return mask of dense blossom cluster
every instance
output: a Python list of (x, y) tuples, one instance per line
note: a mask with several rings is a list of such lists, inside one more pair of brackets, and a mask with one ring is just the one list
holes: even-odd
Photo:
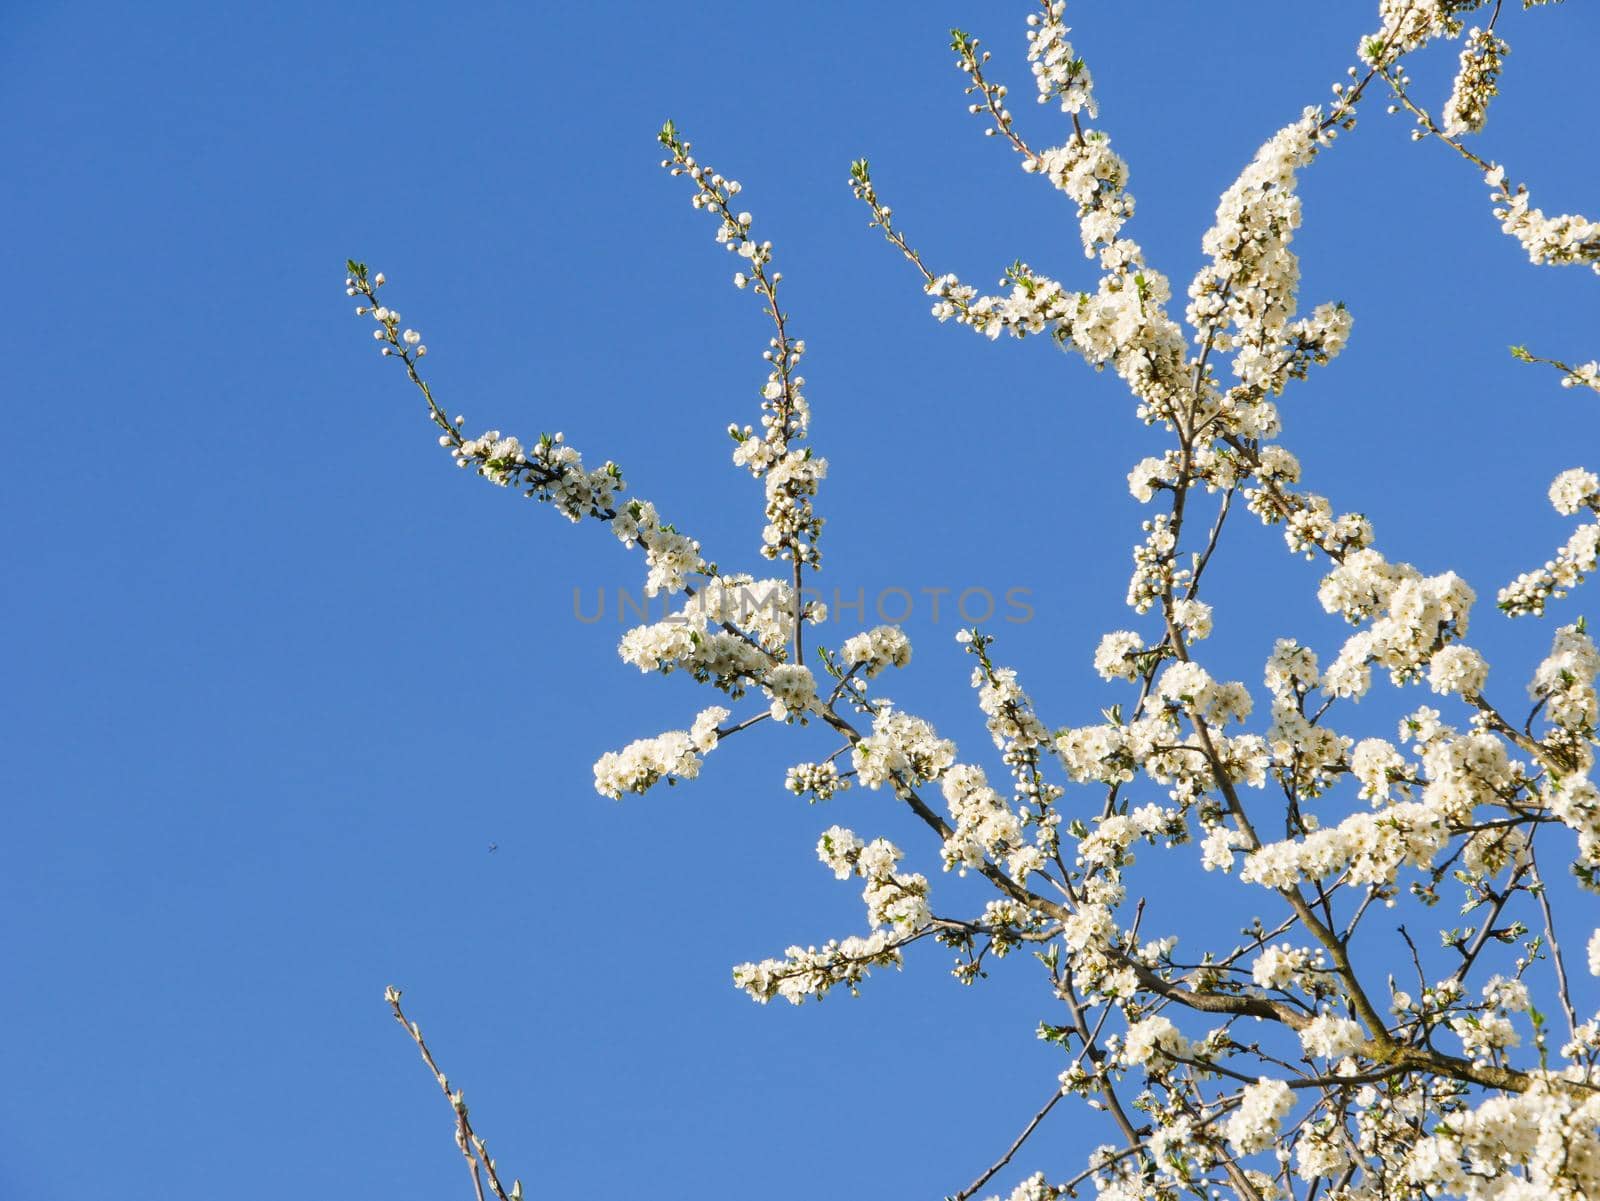
[(646, 594), (652, 596), (662, 593), (672, 594), (685, 590), (687, 576), (701, 571), (704, 566), (698, 542), (662, 521), (654, 505), (649, 502), (633, 501), (612, 520), (613, 531), (625, 547), (640, 546), (644, 552), (648, 569), (645, 587)]
[[(1380, 86), (1485, 175), (1503, 227), (1537, 264), (1600, 263), (1600, 226), (1579, 216), (1547, 217), (1460, 139), (1481, 130), (1507, 52), (1497, 3), (1480, 28), (1466, 22), (1487, 0), (1385, 0), (1346, 83), (1270, 136), (1221, 196), (1179, 321), (1172, 286), (1126, 233), (1135, 215), (1129, 168), (1101, 129), (1091, 73), (1068, 39), (1062, 0), (1043, 0), (1028, 22), (1027, 53), (1040, 103), (1063, 113), (1061, 144), (1037, 149), (1023, 138), (977, 39), (956, 30), (952, 41), (975, 115), (1071, 203), (1094, 280), (1063, 284), (1018, 261), (992, 296), (923, 264), (860, 161), (850, 183), (883, 235), (918, 270), (934, 316), (993, 338), (1047, 336), (1125, 382), (1144, 438), (1126, 487), (1148, 511), (1132, 551), (1129, 625), (1100, 636), (1091, 665), (1117, 697), (1094, 721), (1052, 726), (982, 630), (962, 631), (977, 707), (999, 767), (966, 757), (929, 722), (873, 692), (884, 671), (909, 665), (911, 641), (892, 624), (856, 632), (806, 662), (804, 636), (824, 615), (804, 599), (799, 568), (818, 564), (815, 495), (828, 466), (806, 446), (810, 413), (768, 243), (734, 202), (742, 188), (696, 160), (669, 124), (665, 167), (686, 179), (772, 322), (757, 423), (731, 425), (735, 463), (764, 482), (762, 555), (792, 564), (782, 581), (723, 573), (646, 501), (627, 496), (616, 465), (590, 470), (557, 433), (529, 448), (496, 430), (467, 440), (416, 372), (424, 348), (357, 263), (347, 284), (387, 354), (404, 364), (457, 462), (579, 519), (600, 518), (645, 558), (647, 592), (683, 598), (677, 612), (624, 633), (619, 654), (643, 672), (684, 672), (749, 709), (706, 708), (689, 727), (632, 743), (595, 764), (596, 789), (613, 798), (694, 777), (719, 741), (758, 723), (806, 725), (838, 741), (826, 757), (789, 766), (782, 785), (796, 796), (870, 815), (889, 798), (925, 827), (954, 906), (967, 888), (986, 890), (982, 907), (935, 911), (927, 875), (904, 866), (914, 853), (826, 818), (815, 854), (838, 881), (860, 881), (866, 932), (735, 967), (734, 982), (758, 1001), (805, 1002), (860, 983), (922, 939), (955, 952), (954, 976), (969, 985), (1017, 947), (1034, 947), (1055, 1007), (1039, 1034), (1067, 1056), (1056, 1090), (1018, 1145), (1064, 1094), (1087, 1099), (1116, 1133), (1071, 1180), (1033, 1173), (1014, 1185), (1010, 1201), (1046, 1201), (1091, 1183), (1103, 1201), (1232, 1195), (1244, 1201), (1600, 1197), (1600, 1014), (1581, 1015), (1562, 939), (1587, 938), (1580, 961), (1600, 976), (1600, 929), (1578, 931), (1550, 902), (1558, 859), (1581, 887), (1600, 892), (1600, 789), (1593, 781), (1600, 655), (1581, 620), (1562, 626), (1524, 687), (1532, 708), (1511, 717), (1507, 682), (1467, 640), (1476, 593), (1462, 578), (1390, 558), (1366, 517), (1310, 490), (1285, 439), (1279, 397), (1346, 346), (1353, 316), (1337, 301), (1300, 308), (1298, 176), (1349, 129), (1366, 91)], [(1304, 639), (1273, 630), (1257, 693), (1207, 658), (1218, 615), (1200, 593), (1236, 499), (1318, 569), (1317, 596), (1330, 627)], [(1192, 871), (1253, 916), (1235, 943), (1183, 953), (1135, 891), (1144, 847)], [(1600, 563), (1600, 475), (1575, 466), (1549, 487), (1553, 507), (1584, 522), (1552, 560), (1500, 590), (1500, 610), (1540, 616)], [(1462, 39), (1455, 85), (1437, 122), (1410, 97), (1402, 61), (1434, 40)], [(1410, 898), (1413, 926), (1455, 886), (1467, 921), (1425, 951), (1401, 925), (1398, 944), (1363, 919)], [(1376, 735), (1358, 733), (1355, 704), (1385, 684), (1412, 696)], [(1519, 351), (1517, 357), (1556, 365), (1566, 387), (1600, 388), (1600, 371)], [(1010, 1159), (1009, 1154), (959, 1196), (973, 1198)]]
[(635, 741), (620, 751), (606, 753), (594, 766), (596, 791), (619, 800), (624, 792), (643, 793), (661, 779), (673, 784), (677, 779), (691, 779), (698, 775), (704, 754), (715, 748), (718, 740), (717, 725), (729, 716), (729, 710), (722, 707), (712, 707), (700, 712), (689, 731), (670, 731), (653, 738)]
[(1491, 189), (1491, 199), (1495, 204), (1494, 214), (1501, 221), (1503, 231), (1521, 243), (1533, 264), (1586, 264), (1600, 274), (1600, 223), (1575, 214), (1563, 214), (1548, 218), (1541, 209), (1532, 207), (1529, 191), (1525, 185), (1509, 185), (1504, 167), (1496, 166), (1485, 172), (1485, 181)]
[(858, 779), (868, 788), (877, 789), (887, 784), (894, 789), (911, 788), (940, 777), (955, 761), (955, 744), (939, 737), (931, 725), (924, 720), (886, 706), (873, 719), (870, 734), (855, 740), (851, 751), (852, 763)]
[(829, 941), (822, 948), (790, 946), (783, 957), (738, 965), (733, 970), (734, 983), (762, 1004), (779, 997), (797, 1005), (809, 998), (820, 998), (842, 983), (853, 993), (874, 966), (898, 966), (901, 961), (899, 949), (886, 931), (880, 930), (866, 937), (855, 936)]
[(1031, 14), (1028, 19), (1028, 59), (1035, 77), (1039, 104), (1057, 103), (1062, 112), (1070, 114), (1085, 113), (1092, 118), (1099, 116), (1092, 92), (1092, 77), (1084, 61), (1077, 56), (1066, 36), (1069, 31), (1064, 24), (1065, 0), (1050, 0), (1043, 14)]
[(1250, 1155), (1272, 1146), (1277, 1138), (1281, 1122), (1294, 1106), (1293, 1095), (1287, 1083), (1281, 1080), (1264, 1077), (1245, 1088), (1238, 1106), (1226, 1122), (1225, 1133), (1228, 1141), (1242, 1155)]
[(846, 639), (842, 649), (842, 659), (851, 668), (857, 668), (869, 679), (876, 676), (886, 667), (906, 667), (911, 660), (911, 645), (909, 639), (900, 627), (884, 625)]
[(1585, 469), (1575, 468), (1558, 475), (1549, 490), (1550, 501), (1558, 513), (1571, 516), (1584, 511), (1597, 518), (1580, 526), (1557, 551), (1555, 557), (1536, 570), (1523, 573), (1501, 590), (1497, 599), (1500, 608), (1511, 615), (1542, 614), (1548, 601), (1563, 598), (1595, 570), (1600, 558), (1600, 477)]
[(1449, 135), (1481, 132), (1486, 118), (1489, 99), (1498, 94), (1498, 80), (1502, 67), (1502, 57), (1510, 50), (1505, 41), (1491, 32), (1475, 28), (1469, 32), (1460, 57), (1459, 69), (1452, 92), (1443, 109), (1443, 132)]

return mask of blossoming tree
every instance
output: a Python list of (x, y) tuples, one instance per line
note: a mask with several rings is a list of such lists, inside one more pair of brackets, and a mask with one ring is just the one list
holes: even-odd
[[(962, 631), (993, 748), (964, 752), (882, 688), (912, 653), (904, 630), (884, 625), (819, 645), (825, 608), (804, 586), (823, 561), (817, 499), (828, 463), (809, 446), (802, 342), (791, 329), (772, 248), (740, 205), (741, 185), (704, 164), (670, 122), (661, 132), (665, 168), (685, 182), (772, 325), (758, 422), (730, 427), (734, 463), (760, 482), (766, 523), (758, 556), (780, 568), (774, 577), (728, 571), (652, 502), (630, 494), (618, 464), (589, 462), (560, 435), (474, 434), (437, 401), (423, 371), (426, 347), (384, 295), (385, 278), (352, 261), (346, 286), (380, 346), (421, 393), (442, 445), (462, 469), (551, 505), (571, 522), (598, 521), (644, 558), (647, 593), (676, 603), (672, 616), (627, 631), (619, 653), (644, 672), (685, 673), (721, 696), (680, 727), (609, 752), (594, 766), (595, 789), (613, 799), (692, 777), (720, 743), (759, 723), (822, 726), (835, 738), (832, 754), (786, 767), (787, 790), (818, 803), (860, 787), (892, 796), (927, 829), (925, 845), (910, 849), (836, 823), (821, 836), (816, 855), (839, 880), (859, 880), (866, 913), (861, 931), (733, 968), (733, 982), (758, 1002), (818, 999), (931, 944), (943, 945), (965, 984), (1006, 954), (1031, 954), (1042, 977), (1040, 1035), (1064, 1051), (1058, 1090), (958, 1198), (982, 1193), (1064, 1097), (1104, 1113), (1108, 1138), (1075, 1176), (1027, 1175), (1011, 1201), (1072, 1195), (1090, 1184), (1104, 1197), (1600, 1197), (1600, 1016), (1580, 1013), (1570, 972), (1600, 972), (1595, 910), (1557, 923), (1551, 896), (1600, 891), (1600, 791), (1592, 781), (1600, 656), (1580, 621), (1553, 630), (1548, 656), (1502, 687), (1467, 638), (1476, 592), (1454, 572), (1435, 576), (1385, 556), (1369, 520), (1309, 488), (1283, 434), (1277, 397), (1341, 352), (1353, 321), (1341, 304), (1298, 309), (1297, 180), (1379, 94), (1415, 118), (1413, 138), (1437, 142), (1479, 171), (1496, 218), (1536, 264), (1600, 266), (1600, 224), (1535, 209), (1528, 191), (1464, 141), (1482, 128), (1506, 51), (1499, 0), (1385, 0), (1348, 79), (1269, 138), (1222, 197), (1180, 320), (1168, 280), (1124, 232), (1135, 211), (1127, 167), (1101, 129), (1090, 70), (1068, 42), (1061, 0), (1047, 0), (1028, 19), (1027, 48), (1039, 102), (1063, 113), (1059, 146), (1027, 141), (977, 39), (956, 30), (952, 43), (975, 113), (1032, 173), (1066, 194), (1099, 279), (1082, 291), (1017, 262), (992, 296), (928, 265), (881, 197), (865, 160), (852, 164), (849, 182), (873, 224), (919, 276), (936, 318), (990, 337), (1045, 337), (1122, 379), (1142, 430), (1127, 484), (1150, 511), (1132, 555), (1129, 628), (1104, 634), (1091, 654), (1107, 689), (1102, 721), (1076, 728), (1047, 725), (991, 632)], [(1207, 572), (1240, 512), (1281, 532), (1289, 552), (1322, 562), (1318, 601), (1351, 629), (1327, 663), (1288, 629), (1264, 665), (1261, 692), (1208, 671), (1200, 646), (1213, 628)], [(1140, 847), (1197, 859), (1247, 924), (1237, 942), (1180, 952), (1183, 919), (1130, 895), (1124, 872)], [(1498, 590), (1500, 611), (1534, 619), (1593, 571), (1600, 551), (1600, 475), (1574, 467), (1550, 485), (1551, 504), (1582, 522), (1565, 547)], [(1368, 919), (1398, 905), (1424, 924), (1452, 891), (1471, 924), (1441, 931), (1443, 962), (1403, 934), (1409, 961), (1398, 970)], [(514, 1198), (393, 988), (387, 997), (454, 1106), (458, 1139), (479, 1195)], [(1436, 114), (1411, 92), (1406, 60), (1435, 41), (1461, 43), (1455, 86)], [(1377, 683), (1424, 697), (1395, 730), (1360, 731), (1354, 705)], [(1553, 367), (1563, 386), (1600, 390), (1600, 363), (1574, 365), (1515, 347), (1518, 358)], [(980, 907), (950, 907), (929, 880), (941, 874), (969, 877), (988, 893)]]

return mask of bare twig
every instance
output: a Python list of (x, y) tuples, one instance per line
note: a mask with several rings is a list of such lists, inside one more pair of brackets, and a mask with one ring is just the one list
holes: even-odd
[(1004, 1168), (1065, 1094), (1058, 1086), (1040, 1109), (1035, 1113), (1015, 1140), (1000, 1158), (964, 1189), (950, 1197), (946, 1201), (968, 1201), (995, 1175)]
[(520, 1180), (514, 1180), (509, 1193), (502, 1185), (493, 1160), (489, 1157), (485, 1143), (472, 1129), (462, 1091), (451, 1089), (447, 1076), (439, 1067), (425, 1041), (418, 1025), (407, 1018), (401, 1006), (401, 990), (391, 986), (385, 989), (385, 997), (397, 1022), (404, 1028), (418, 1048), (424, 1062), (450, 1103), (455, 1117), (457, 1144), (466, 1159), (472, 1179), (477, 1201), (485, 1201), (484, 1185), (485, 1179), (496, 1201), (521, 1201), (523, 1195)]

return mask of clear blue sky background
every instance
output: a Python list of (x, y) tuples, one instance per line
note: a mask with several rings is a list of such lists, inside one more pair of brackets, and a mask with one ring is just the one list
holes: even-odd
[[(381, 1000), (398, 983), (505, 1166), (544, 1196), (939, 1196), (969, 1181), (1047, 1095), (1060, 1062), (1032, 1034), (1049, 1007), (1024, 957), (964, 992), (934, 947), (854, 1000), (760, 1010), (729, 987), (728, 965), (860, 928), (860, 901), (813, 860), (815, 834), (833, 821), (921, 844), (883, 795), (854, 793), (812, 809), (782, 791), (782, 770), (821, 742), (767, 727), (718, 751), (699, 783), (616, 804), (593, 794), (590, 765), (602, 751), (687, 721), (710, 697), (619, 663), (616, 625), (575, 622), (572, 590), (639, 585), (638, 562), (608, 538), (456, 473), (340, 290), (347, 254), (388, 272), (393, 302), (427, 334), (438, 393), (475, 428), (564, 430), (733, 566), (758, 564), (759, 491), (727, 463), (726, 423), (755, 419), (765, 326), (681, 184), (658, 170), (654, 131), (672, 115), (708, 161), (743, 180), (761, 232), (776, 241), (826, 457), (827, 588), (1029, 587), (1037, 618), (1002, 630), (999, 658), (1020, 664), (1052, 724), (1085, 723), (1110, 700), (1088, 665), (1099, 632), (1117, 626), (1138, 517), (1123, 475), (1152, 446), (1118, 384), (1041, 344), (994, 344), (933, 323), (905, 267), (868, 229), (844, 182), (859, 154), (933, 264), (986, 284), (1014, 257), (1086, 285), (1070, 210), (967, 117), (945, 30), (957, 22), (987, 38), (1031, 139), (1060, 140), (1057, 119), (1029, 102), (1020, 4), (514, 5), (13, 5), (0, 41), (6, 227), (7, 521), (0, 1012), (8, 1087), (0, 1095), (0, 1198), (462, 1197), (466, 1185), (444, 1105)], [(1287, 435), (1316, 487), (1370, 514), (1390, 555), (1470, 577), (1499, 695), (1517, 698), (1549, 625), (1513, 625), (1492, 612), (1493, 590), (1566, 537), (1543, 492), (1557, 470), (1595, 460), (1595, 402), (1508, 358), (1507, 342), (1578, 360), (1597, 354), (1593, 276), (1532, 268), (1495, 227), (1477, 177), (1436, 146), (1413, 147), (1380, 105), (1305, 177), (1304, 300), (1345, 299), (1357, 317), (1347, 355), (1285, 401)], [(1140, 206), (1131, 232), (1182, 291), (1219, 194), (1266, 136), (1326, 94), (1375, 20), (1366, 3), (1286, 7), (1276, 2), (1075, 6), (1072, 19)], [(1588, 72), (1600, 16), (1576, 4), (1505, 19), (1514, 51), (1484, 145), (1552, 211), (1600, 208)], [(1318, 569), (1284, 555), (1277, 535), (1240, 523), (1219, 561), (1217, 663), (1254, 683), (1273, 637), (1294, 633), (1331, 652), (1343, 632), (1312, 600)], [(918, 658), (887, 690), (980, 756), (987, 747), (949, 620), (911, 622)], [(1069, 1163), (1110, 1132), (1065, 1106), (1024, 1168)], [(1157, 888), (1147, 931), (1209, 909), (1197, 874)], [(1442, 101), (1453, 52), (1415, 68), (1422, 95)], [(1374, 698), (1363, 734), (1387, 731), (1391, 700)]]

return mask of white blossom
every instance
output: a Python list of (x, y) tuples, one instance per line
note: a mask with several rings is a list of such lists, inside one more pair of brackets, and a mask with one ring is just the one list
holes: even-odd
[(1293, 1093), (1284, 1081), (1261, 1077), (1256, 1083), (1246, 1086), (1240, 1104), (1227, 1121), (1225, 1129), (1227, 1139), (1239, 1153), (1247, 1155), (1265, 1149), (1276, 1139), (1281, 1121), (1293, 1107)]
[(911, 643), (899, 626), (883, 625), (852, 637), (845, 642), (842, 651), (843, 660), (848, 666), (861, 668), (863, 674), (869, 678), (874, 677), (886, 667), (905, 667), (911, 660)]
[(1320, 1058), (1337, 1059), (1356, 1051), (1365, 1041), (1361, 1026), (1351, 1019), (1328, 1013), (1320, 1013), (1298, 1031), (1305, 1054)]

